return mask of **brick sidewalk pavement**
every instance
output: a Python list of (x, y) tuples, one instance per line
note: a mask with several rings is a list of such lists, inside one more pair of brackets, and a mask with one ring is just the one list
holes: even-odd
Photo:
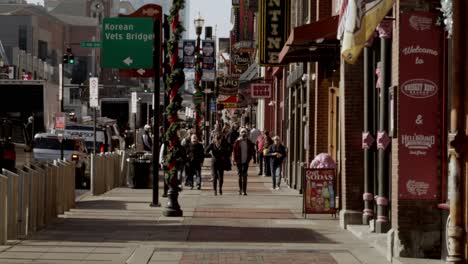
[[(162, 216), (162, 208), (150, 208), (151, 189), (140, 190), (121, 188), (115, 189), (101, 196), (87, 196), (77, 203), (77, 208), (68, 212), (55, 223), (24, 241), (10, 241), (10, 245), (0, 248), (0, 263), (52, 263), (71, 264), (75, 263), (88, 264), (94, 263), (165, 264), (235, 264), (239, 263), (254, 264), (294, 263), (299, 264), (331, 263), (348, 264), (366, 263), (385, 264), (385, 258), (365, 242), (361, 241), (348, 232), (339, 228), (338, 220), (328, 215), (309, 215), (307, 219), (303, 219), (301, 197), (296, 190), (292, 190), (283, 185), (282, 190), (271, 190), (271, 177), (256, 176), (256, 168), (252, 167), (249, 171), (248, 196), (239, 196), (236, 171), (226, 172), (223, 195), (214, 196), (208, 168), (204, 166), (202, 190), (184, 189), (179, 198), (185, 217), (169, 218)], [(167, 200), (160, 198), (163, 205)]]

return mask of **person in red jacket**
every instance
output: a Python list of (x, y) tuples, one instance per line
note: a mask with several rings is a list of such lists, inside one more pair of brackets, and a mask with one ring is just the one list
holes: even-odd
[(239, 179), (239, 195), (247, 195), (247, 173), (250, 161), (255, 153), (254, 144), (250, 140), (246, 129), (242, 128), (240, 132), (240, 137), (235, 141), (233, 149), (233, 158), (234, 162), (237, 166)]

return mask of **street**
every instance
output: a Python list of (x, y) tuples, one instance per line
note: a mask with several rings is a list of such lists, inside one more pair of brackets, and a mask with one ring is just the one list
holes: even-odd
[[(76, 263), (155, 263), (177, 264), (202, 263), (206, 264), (237, 263), (302, 263), (306, 264), (348, 263), (352, 264), (365, 263), (387, 263), (376, 250), (339, 227), (339, 220), (329, 215), (309, 215), (305, 220), (301, 214), (302, 198), (295, 190), (284, 187), (280, 190), (271, 190), (271, 177), (256, 176), (256, 168), (251, 166), (249, 173), (248, 196), (238, 196), (237, 176), (235, 171), (226, 172), (223, 196), (213, 196), (208, 167), (204, 167), (202, 190), (183, 190), (179, 199), (184, 213), (184, 217), (168, 218), (161, 215), (162, 208), (149, 208), (151, 189), (140, 190), (125, 188), (117, 188), (101, 196), (82, 195), (76, 207), (64, 215), (54, 224), (32, 235), (29, 239), (0, 247), (0, 263), (59, 263), (63, 264)], [(165, 205), (166, 199), (161, 198), (161, 203)]]

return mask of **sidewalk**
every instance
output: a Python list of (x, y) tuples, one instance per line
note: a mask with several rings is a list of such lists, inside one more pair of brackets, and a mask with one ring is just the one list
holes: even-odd
[[(373, 247), (357, 238), (347, 231), (340, 228), (338, 220), (328, 215), (309, 215), (306, 220), (301, 216), (302, 198), (295, 190), (288, 189), (283, 183), (281, 190), (271, 190), (271, 178), (257, 176), (255, 168), (251, 167), (249, 171), (248, 196), (239, 196), (236, 171), (226, 172), (223, 195), (214, 196), (207, 167), (203, 172), (203, 181), (202, 190), (184, 190), (179, 198), (185, 216), (178, 218), (169, 218), (162, 216), (162, 207), (156, 208), (150, 207), (151, 189), (140, 190), (121, 188), (115, 189), (101, 196), (82, 196), (75, 209), (68, 212), (53, 225), (35, 234), (26, 241), (11, 242), (9, 246), (0, 247), (0, 263), (58, 263), (65, 264), (77, 263), (88, 264), (92, 263), (167, 264), (189, 264), (193, 263), (214, 264), (243, 264), (272, 263), (321, 264), (335, 263), (344, 264), (356, 264), (361, 263), (382, 264), (389, 263)], [(166, 199), (161, 197), (161, 204), (165, 205)]]

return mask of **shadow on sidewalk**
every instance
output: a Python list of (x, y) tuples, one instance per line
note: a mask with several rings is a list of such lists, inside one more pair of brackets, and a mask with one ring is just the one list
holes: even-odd
[(174, 225), (174, 221), (121, 220), (113, 219), (105, 219), (83, 218), (76, 219), (68, 218), (48, 229), (33, 235), (32, 240), (41, 241), (93, 242), (125, 242), (129, 241), (180, 242), (242, 242), (261, 243), (265, 242), (272, 243), (331, 243), (335, 244), (336, 242), (310, 229), (304, 228), (280, 227), (249, 227), (231, 226), (199, 225)]

